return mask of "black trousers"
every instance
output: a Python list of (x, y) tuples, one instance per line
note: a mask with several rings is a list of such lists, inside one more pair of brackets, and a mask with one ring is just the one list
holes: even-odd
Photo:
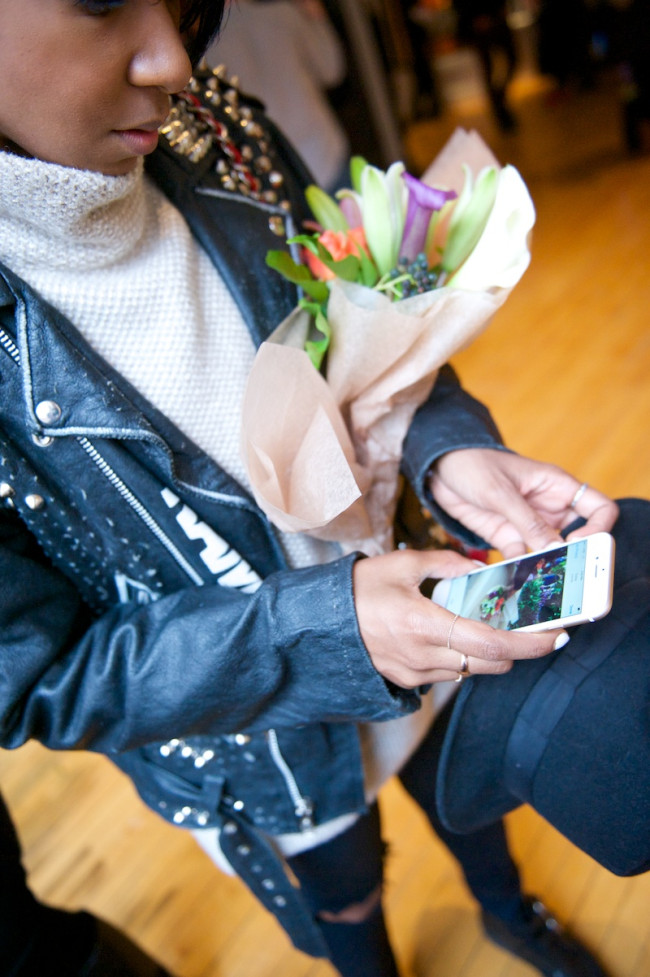
[(78, 972), (88, 955), (94, 939), (94, 920), (87, 913), (70, 913), (43, 905), (31, 894), (21, 860), (19, 840), (5, 803), (0, 794), (0, 976), (7, 977), (62, 977)]
[[(447, 831), (438, 818), (435, 800), (435, 785), (439, 754), (452, 706), (451, 701), (437, 718), (429, 734), (400, 773), (400, 781), (425, 813), (433, 829), (459, 862), (470, 890), (483, 908), (505, 920), (516, 920), (521, 911), (521, 891), (518, 871), (510, 855), (504, 826), (501, 821), (471, 834), (460, 835)], [(291, 858), (289, 862), (316, 917), (323, 913), (335, 913), (364, 901), (372, 891), (382, 886), (385, 846), (382, 840), (379, 809), (375, 803), (367, 814), (358, 819), (348, 831), (321, 845)], [(344, 977), (396, 977), (397, 972), (380, 904), (366, 921), (350, 923), (319, 921), (333, 963)]]

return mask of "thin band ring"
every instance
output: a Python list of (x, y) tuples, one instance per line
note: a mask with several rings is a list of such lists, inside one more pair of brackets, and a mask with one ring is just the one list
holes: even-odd
[(577, 505), (588, 487), (588, 483), (584, 482), (578, 488), (570, 504), (569, 508), (575, 510)]
[(448, 632), (447, 641), (447, 648), (451, 651), (451, 640), (453, 629), (460, 614), (456, 613), (452, 621)]

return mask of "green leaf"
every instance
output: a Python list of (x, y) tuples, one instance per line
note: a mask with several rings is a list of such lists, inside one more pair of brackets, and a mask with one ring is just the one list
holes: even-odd
[(319, 242), (317, 242), (317, 255), (324, 265), (332, 271), (334, 275), (347, 281), (354, 282), (358, 281), (360, 274), (360, 261), (355, 255), (348, 255), (344, 258), (339, 260), (335, 260), (327, 249)]
[(353, 255), (347, 255), (344, 259), (335, 260), (328, 249), (319, 241), (315, 239), (310, 239), (306, 245), (325, 266), (332, 271), (334, 275), (347, 281), (355, 282), (359, 280), (360, 274), (360, 263), (358, 258)]
[(319, 370), (330, 343), (331, 337), (331, 328), (323, 309), (322, 305), (305, 300), (301, 300), (300, 306), (312, 315), (315, 328), (323, 336), (320, 339), (306, 340), (304, 347), (314, 367)]
[(305, 265), (297, 264), (286, 251), (267, 251), (266, 260), (266, 265), (280, 273), (284, 278), (300, 287), (316, 301), (325, 302), (329, 294), (329, 289), (325, 283), (314, 278), (311, 272)]
[(379, 274), (374, 263), (366, 253), (364, 249), (360, 249), (360, 254), (359, 258), (360, 264), (360, 280), (362, 285), (373, 288), (379, 280)]
[(326, 283), (319, 280), (306, 280), (300, 284), (300, 287), (313, 299), (320, 303), (325, 303), (329, 296), (329, 289)]
[(334, 199), (321, 188), (315, 185), (311, 185), (304, 191), (307, 202), (315, 218), (324, 230), (345, 231), (349, 229), (348, 223), (341, 209)]
[(305, 279), (313, 277), (309, 269), (304, 265), (296, 263), (289, 253), (281, 250), (273, 250), (266, 253), (266, 265), (278, 272), (290, 281), (300, 285)]
[(310, 251), (317, 256), (319, 255), (319, 234), (314, 234), (308, 235), (304, 234), (300, 234), (286, 240), (288, 244), (299, 244)]

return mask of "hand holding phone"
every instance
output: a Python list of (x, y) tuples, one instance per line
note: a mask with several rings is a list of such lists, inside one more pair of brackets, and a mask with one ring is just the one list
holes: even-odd
[(603, 617), (611, 608), (613, 584), (614, 540), (610, 534), (601, 532), (548, 549), (487, 566), (460, 577), (442, 579), (433, 589), (432, 600), (454, 613), (466, 618), (482, 621), (495, 628), (510, 630), (537, 631), (568, 627)]

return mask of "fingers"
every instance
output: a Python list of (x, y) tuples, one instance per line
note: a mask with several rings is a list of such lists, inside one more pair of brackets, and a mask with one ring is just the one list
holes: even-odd
[(409, 549), (403, 549), (360, 562), (355, 568), (355, 573), (369, 571), (375, 577), (381, 577), (396, 585), (400, 584), (417, 586), (427, 578), (439, 579), (463, 575), (476, 569), (476, 562), (453, 550), (418, 551)]
[(449, 644), (448, 650), (457, 656), (464, 654), (474, 661), (476, 674), (484, 674), (494, 671), (493, 666), (514, 661), (542, 657), (566, 642), (566, 632), (560, 629), (534, 633), (496, 629), (477, 621), (459, 617), (454, 625)]
[(616, 503), (606, 496), (586, 483), (582, 483), (582, 485), (578, 485), (571, 501), (569, 502), (565, 525), (569, 525), (578, 515), (587, 521), (584, 526), (570, 534), (569, 538), (576, 538), (601, 531), (610, 531), (617, 520), (619, 511)]
[(587, 484), (583, 486), (576, 478), (556, 466), (526, 458), (512, 453), (481, 449), (467, 449), (449, 453), (438, 460), (432, 476), (431, 488), (438, 503), (452, 515), (487, 540), (507, 558), (518, 556), (529, 550), (542, 550), (561, 542), (559, 531), (570, 525), (577, 515), (586, 519), (586, 525), (575, 532), (581, 536), (602, 530), (610, 531), (616, 520), (618, 511), (614, 502)]
[(551, 652), (560, 632), (527, 633), (494, 629), (485, 623), (457, 617), (420, 594), (419, 584), (427, 576), (457, 575), (474, 566), (473, 562), (450, 551), (418, 552), (406, 550), (358, 561), (353, 568), (354, 597), (361, 638), (376, 669), (386, 679), (403, 688), (413, 688), (433, 682), (457, 679), (464, 655), (471, 674), (496, 675), (508, 672), (514, 660), (540, 657)]
[(454, 627), (451, 647), (434, 646), (420, 649), (420, 654), (400, 663), (401, 667), (397, 678), (391, 678), (397, 684), (411, 688), (437, 681), (458, 681), (470, 675), (495, 676), (505, 674), (512, 668), (515, 661), (543, 657), (565, 644), (568, 639), (566, 632), (558, 630), (534, 634), (502, 631), (459, 617)]
[(530, 505), (520, 492), (510, 488), (500, 503), (501, 511), (507, 514), (507, 519), (500, 528), (498, 537), (493, 541), (502, 554), (505, 560), (522, 554), (529, 550), (542, 550), (562, 542), (559, 531), (551, 526), (542, 512)]

